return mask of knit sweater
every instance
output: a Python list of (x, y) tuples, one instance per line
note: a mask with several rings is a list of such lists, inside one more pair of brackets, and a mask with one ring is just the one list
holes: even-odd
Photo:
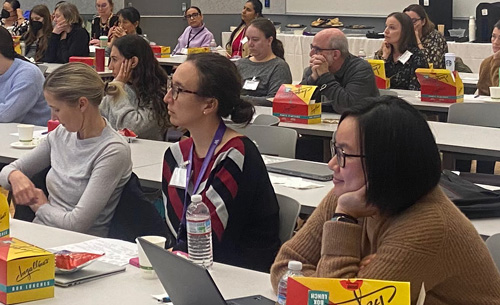
[(13, 122), (40, 125), (44, 126), (50, 118), (50, 109), (45, 100), (43, 93), (43, 84), (45, 80), (43, 75), (38, 67), (33, 64), (20, 59), (14, 59), (13, 63), (7, 71), (2, 75), (0, 75), (0, 123)]
[(0, 185), (6, 188), (10, 188), (8, 177), (13, 170), (20, 170), (29, 178), (49, 166), (52, 166), (46, 177), (46, 184), (49, 195), (47, 204), (43, 204), (38, 210), (33, 222), (64, 229), (104, 237), (108, 235), (109, 226), (123, 189), (131, 174), (132, 166), (130, 149), (124, 138), (115, 131), (107, 124), (100, 136), (84, 139), (79, 139), (76, 132), (68, 132), (61, 124), (49, 134), (34, 150), (8, 165), (4, 167), (0, 173)]
[[(314, 277), (385, 279), (411, 282), (411, 302), (415, 304), (423, 281), (426, 291), (426, 305), (441, 305), (500, 304), (500, 275), (484, 243), (471, 223), (449, 200), (444, 194), (441, 189), (437, 187), (400, 215), (392, 217), (373, 216), (369, 218), (359, 219), (360, 225), (330, 220), (335, 212), (337, 199), (331, 191), (310, 217), (303, 228), (290, 240), (282, 246), (271, 269), (271, 281), (275, 291), (280, 278), (286, 271), (288, 260), (298, 260), (302, 262), (304, 275)], [(370, 263), (360, 271), (359, 264), (362, 258), (370, 254), (377, 254)]]
[(479, 79), (477, 84), (478, 94), (483, 95), (490, 96), (489, 86), (499, 86), (499, 75), (500, 59), (495, 59), (493, 54), (490, 56), (483, 60), (480, 66), (479, 75)]

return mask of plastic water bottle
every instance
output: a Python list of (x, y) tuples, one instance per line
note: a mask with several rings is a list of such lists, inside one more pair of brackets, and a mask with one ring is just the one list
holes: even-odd
[(288, 266), (288, 270), (283, 276), (280, 281), (278, 286), (278, 290), (277, 303), (281, 305), (286, 305), (287, 285), (289, 276), (290, 277), (299, 276), (303, 276), (302, 271), (302, 263), (298, 261), (289, 261)]
[(366, 58), (366, 54), (363, 48), (360, 48), (359, 52), (358, 53), (358, 57), (364, 59)]
[(469, 21), (469, 42), (472, 42), (476, 40), (476, 25), (474, 16), (470, 16)]
[(206, 268), (212, 267), (213, 262), (211, 218), (209, 209), (202, 201), (202, 195), (193, 195), (191, 198), (191, 203), (188, 207), (186, 214), (187, 239), (188, 243), (188, 256), (191, 261)]
[(212, 39), (209, 46), (210, 46), (210, 51), (213, 53), (217, 52), (217, 44), (215, 40), (216, 39)]

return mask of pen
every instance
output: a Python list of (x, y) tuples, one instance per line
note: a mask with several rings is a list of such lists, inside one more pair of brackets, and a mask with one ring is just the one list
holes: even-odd
[(168, 297), (163, 297), (161, 301), (162, 302), (164, 303), (171, 302), (171, 301), (170, 297), (166, 296)]
[(480, 96), (479, 94), (478, 94), (473, 97), (474, 98), (476, 98)]
[(46, 132), (42, 132), (41, 135), (44, 135), (48, 134), (49, 131), (44, 131)]

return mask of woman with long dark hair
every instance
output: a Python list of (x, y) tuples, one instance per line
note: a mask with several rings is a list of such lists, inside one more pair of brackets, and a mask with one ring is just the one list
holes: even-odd
[[(274, 97), (280, 86), (285, 83), (291, 84), (292, 80), (291, 72), (288, 65), (284, 59), (284, 50), (281, 41), (276, 38), (276, 31), (272, 22), (265, 18), (257, 18), (252, 21), (246, 31), (246, 35), (251, 56), (247, 58), (240, 59), (236, 64), (243, 81), (243, 87), (242, 94), (245, 100), (249, 101), (255, 105), (263, 105), (270, 106), (273, 104), (266, 99)], [(258, 82), (257, 86), (252, 86), (249, 84)]]
[(226, 50), (230, 57), (237, 58), (246, 57), (250, 54), (245, 37), (246, 37), (246, 29), (254, 19), (259, 17), (263, 17), (262, 11), (263, 7), (260, 0), (248, 0), (245, 4), (241, 13), (241, 22), (236, 29), (232, 32), (229, 40), (226, 46)]
[(32, 58), (37, 62), (41, 62), (45, 61), (45, 53), (47, 49), (49, 39), (53, 30), (51, 17), (49, 9), (44, 5), (35, 5), (30, 12), (28, 31), (20, 39), (25, 42), (26, 47), (25, 52), (25, 57)]
[(137, 35), (126, 35), (115, 40), (111, 51), (109, 67), (112, 71), (116, 81), (123, 83), (126, 94), (118, 99), (110, 96), (106, 96), (100, 106), (101, 112), (109, 121), (112, 127), (116, 129), (128, 128), (135, 132), (141, 138), (162, 140), (169, 125), (167, 115), (166, 106), (163, 102), (163, 97), (166, 93), (167, 75), (157, 61), (149, 44), (142, 38)]
[(428, 64), (424, 55), (417, 46), (417, 42), (414, 27), (411, 19), (406, 13), (396, 12), (390, 14), (386, 20), (386, 27), (384, 33), (385, 38), (381, 48), (375, 55), (375, 59), (381, 59), (385, 61), (385, 66), (386, 76), (391, 78), (390, 88), (397, 89), (420, 90), (420, 84), (417, 79), (415, 72), (416, 68), (427, 68)]

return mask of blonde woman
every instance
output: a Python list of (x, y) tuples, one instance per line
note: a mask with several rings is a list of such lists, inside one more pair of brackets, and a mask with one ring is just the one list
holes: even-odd
[[(34, 222), (41, 224), (103, 237), (108, 235), (110, 223), (124, 186), (129, 179), (132, 165), (130, 149), (123, 137), (116, 132), (100, 114), (99, 105), (104, 94), (117, 94), (118, 88), (114, 83), (104, 84), (96, 72), (90, 67), (81, 63), (70, 63), (62, 66), (49, 75), (44, 84), (44, 95), (54, 114), (61, 124), (54, 130), (30, 153), (3, 168), (0, 174), (0, 185), (12, 190), (16, 204), (29, 206), (35, 213)], [(42, 190), (35, 187), (30, 179), (33, 175), (50, 166), (46, 179), (46, 184), (49, 195), (47, 198)]]

